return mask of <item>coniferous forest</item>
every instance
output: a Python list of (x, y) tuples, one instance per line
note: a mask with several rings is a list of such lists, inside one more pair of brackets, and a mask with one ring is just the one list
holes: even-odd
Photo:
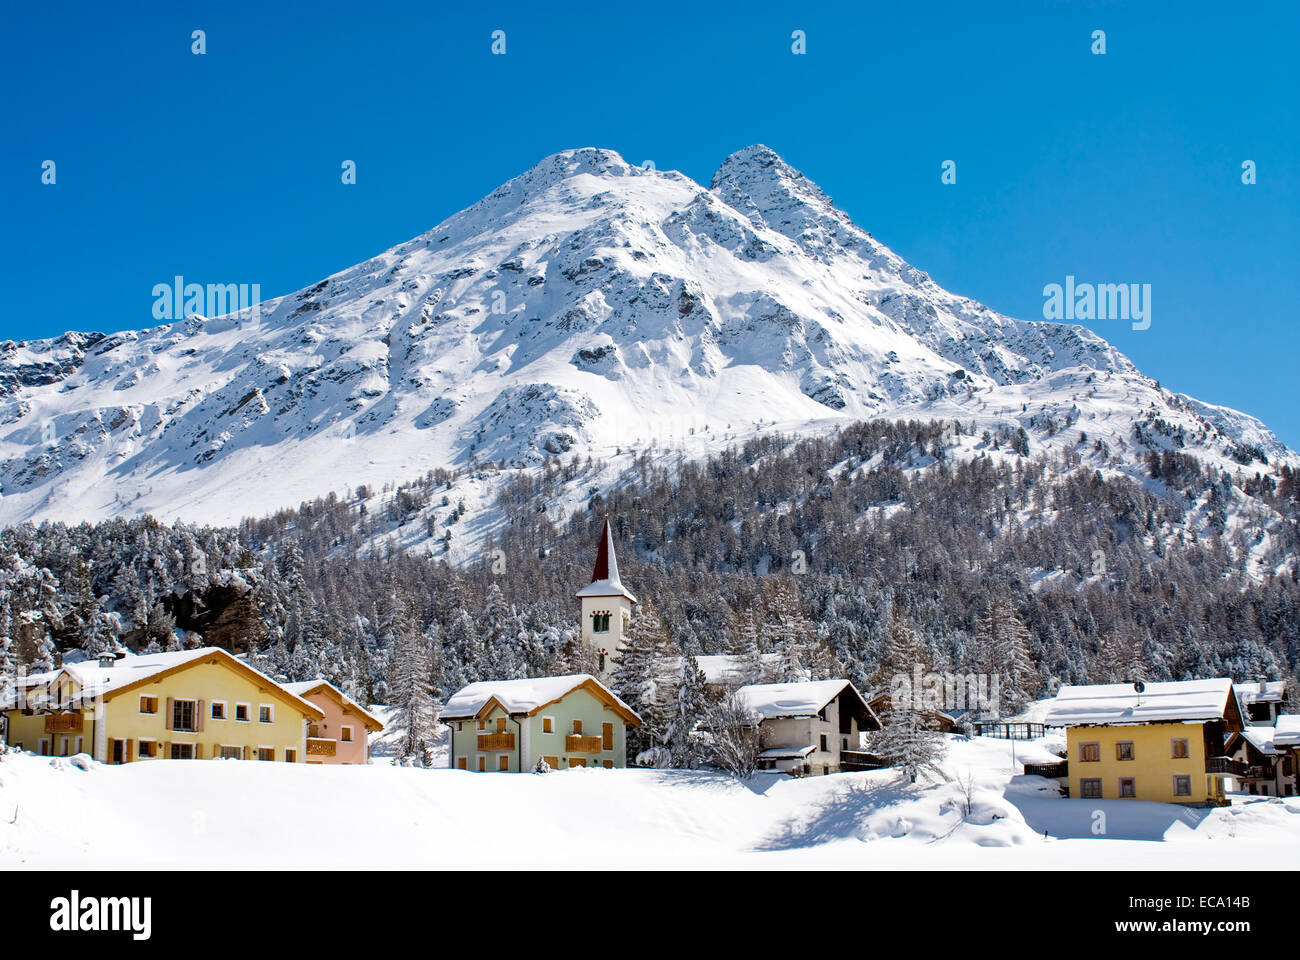
[[(353, 490), (228, 529), (161, 523), (149, 517), (75, 525), (48, 523), (0, 530), (0, 670), (47, 669), (68, 651), (125, 647), (138, 652), (208, 644), (247, 653), (266, 671), (296, 679), (323, 676), (363, 702), (407, 702), (415, 690), (443, 698), (468, 681), (588, 669), (590, 654), (578, 648), (575, 591), (587, 581), (602, 521), (610, 517), (624, 580), (643, 601), (633, 639), (675, 654), (776, 653), (817, 674), (842, 673), (867, 689), (877, 680), (902, 629), (935, 669), (1002, 669), (1010, 654), (993, 636), (1011, 636), (1024, 663), (1010, 690), (1013, 704), (1062, 682), (1230, 676), (1238, 680), (1291, 677), (1300, 654), (1300, 590), (1292, 559), (1300, 539), (1300, 490), (1287, 467), (1244, 479), (1209, 472), (1188, 455), (1148, 453), (1145, 482), (1098, 472), (1085, 436), (1063, 456), (1037, 458), (1016, 435), (973, 438), (959, 423), (862, 422), (822, 438), (761, 437), (698, 462), (640, 455), (622, 485), (588, 492), (586, 506), (557, 523), (549, 505), (594, 465), (557, 456), (535, 471), (511, 474), (499, 489), (500, 532), (482, 547), (481, 560), (454, 566), (437, 553), (386, 549), (384, 532), (415, 522), (451, 532), (462, 510), (447, 493), (459, 475), (437, 472), (383, 491)], [(950, 456), (963, 437), (987, 451), (973, 459)], [(496, 472), (490, 463), (466, 471)]]

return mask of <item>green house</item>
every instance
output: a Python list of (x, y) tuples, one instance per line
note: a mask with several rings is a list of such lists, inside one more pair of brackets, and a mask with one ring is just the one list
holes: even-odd
[(626, 767), (626, 729), (640, 725), (640, 718), (611, 691), (590, 674), (478, 682), (462, 688), (447, 703), (439, 718), (451, 728), (450, 767), (463, 770), (513, 772), (533, 770), (542, 759), (553, 770), (592, 766), (608, 768)]

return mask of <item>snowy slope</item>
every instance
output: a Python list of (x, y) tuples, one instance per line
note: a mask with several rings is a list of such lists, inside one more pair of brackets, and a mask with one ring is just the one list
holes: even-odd
[[(117, 766), (13, 754), (0, 758), (0, 869), (191, 868), (565, 868), (592, 868), (1205, 869), (1206, 864), (1300, 867), (1300, 799), (1235, 798), (1232, 807), (1206, 811), (1156, 803), (1060, 799), (1053, 782), (1013, 774), (1020, 762), (1048, 760), (1060, 740), (1017, 743), (980, 738), (950, 741), (945, 767), (954, 780), (971, 772), (976, 787), (968, 816), (958, 784), (907, 786), (890, 770), (797, 780), (763, 774), (743, 783), (706, 771), (587, 769), (540, 775), (496, 775), (390, 766), (315, 766), (234, 761), (156, 761)], [(1096, 809), (1106, 810), (1108, 834), (1093, 836)], [(471, 823), (492, 824), (492, 830), (465, 829)]]
[(55, 339), (0, 345), (0, 522), (145, 513), (223, 524), (360, 484), (380, 484), (479, 459), (529, 466), (553, 454), (591, 453), (616, 463), (633, 449), (669, 444), (695, 456), (755, 432), (829, 430), (849, 417), (955, 417), (984, 427), (1024, 425), (1039, 452), (1068, 442), (1058, 428), (1067, 418), (1110, 447), (1114, 469), (1138, 473), (1134, 425), (1145, 422), (1155, 445), (1181, 448), (1229, 470), (1253, 470), (1231, 456), (1244, 445), (1275, 460), (1290, 455), (1265, 426), (1248, 416), (1163, 391), (1109, 344), (1080, 326), (1015, 320), (943, 289), (849, 221), (822, 191), (765, 147), (754, 145), (727, 158), (707, 189), (679, 173), (633, 167), (611, 150), (581, 149), (556, 154), (427, 233), (258, 310), (113, 334), (71, 333)]

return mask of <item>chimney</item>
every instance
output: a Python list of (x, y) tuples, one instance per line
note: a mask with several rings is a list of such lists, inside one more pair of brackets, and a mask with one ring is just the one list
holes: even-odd
[(98, 656), (98, 664), (100, 668), (107, 669), (112, 667), (115, 663), (117, 659), (117, 654), (110, 650), (101, 652)]

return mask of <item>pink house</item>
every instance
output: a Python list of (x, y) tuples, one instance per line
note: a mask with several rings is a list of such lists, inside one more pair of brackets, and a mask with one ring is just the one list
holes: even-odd
[(326, 680), (314, 680), (281, 684), (284, 688), (318, 707), (326, 716), (321, 720), (310, 724), (304, 757), (307, 763), (362, 764), (369, 762), (368, 733), (381, 731), (384, 724)]

